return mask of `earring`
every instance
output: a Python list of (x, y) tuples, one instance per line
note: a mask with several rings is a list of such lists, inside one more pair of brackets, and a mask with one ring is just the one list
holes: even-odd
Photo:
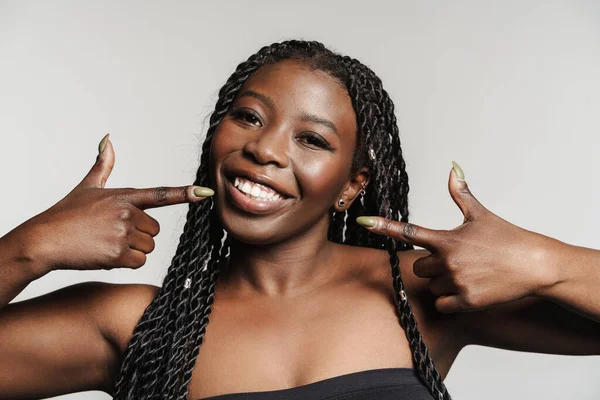
[(360, 193), (362, 197), (363, 196), (366, 194), (366, 189), (365, 191), (366, 185), (363, 181), (361, 184), (361, 185), (363, 189), (362, 189)]
[(345, 201), (343, 199), (339, 199), (338, 204), (341, 208), (342, 207), (345, 205)]

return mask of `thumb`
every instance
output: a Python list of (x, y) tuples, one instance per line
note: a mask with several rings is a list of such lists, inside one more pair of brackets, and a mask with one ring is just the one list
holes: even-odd
[(87, 174), (78, 186), (88, 186), (104, 188), (106, 182), (114, 166), (115, 156), (111, 141), (109, 139), (109, 134), (106, 134), (99, 144), (98, 149), (99, 152), (95, 163)]
[(473, 196), (466, 182), (463, 170), (456, 162), (452, 161), (453, 167), (450, 173), (448, 187), (451, 197), (460, 209), (465, 218), (465, 222), (468, 220), (473, 220), (477, 218), (485, 211), (487, 211), (483, 205)]

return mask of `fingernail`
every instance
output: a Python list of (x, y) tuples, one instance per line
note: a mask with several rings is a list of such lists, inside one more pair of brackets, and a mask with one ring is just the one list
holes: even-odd
[(366, 216), (361, 216), (357, 218), (356, 217), (356, 222), (361, 225), (367, 227), (373, 227), (375, 226), (377, 221), (374, 218)]
[(454, 170), (457, 176), (457, 179), (464, 182), (465, 180), (464, 172), (463, 171), (461, 167), (454, 161), (452, 161), (453, 167)]
[(107, 133), (100, 142), (98, 147), (99, 153), (102, 153), (104, 151), (106, 144), (106, 143), (108, 139), (110, 134), (108, 133)]
[(198, 197), (208, 197), (214, 195), (214, 191), (212, 189), (205, 187), (198, 186), (200, 187), (195, 187), (193, 191), (194, 195)]

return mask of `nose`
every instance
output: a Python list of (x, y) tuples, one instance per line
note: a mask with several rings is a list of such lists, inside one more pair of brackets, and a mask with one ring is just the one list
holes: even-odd
[(288, 165), (289, 161), (288, 154), (288, 149), (289, 141), (288, 134), (282, 129), (262, 129), (253, 140), (248, 141), (244, 147), (244, 153), (254, 158), (256, 162), (263, 164), (267, 164), (271, 163), (275, 164), (279, 167), (284, 168)]

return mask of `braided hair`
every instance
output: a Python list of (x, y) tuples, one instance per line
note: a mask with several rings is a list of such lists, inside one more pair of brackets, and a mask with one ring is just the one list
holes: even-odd
[[(332, 52), (319, 42), (311, 41), (289, 40), (263, 47), (239, 65), (220, 90), (214, 112), (211, 116), (194, 185), (207, 186), (209, 182), (209, 154), (214, 133), (244, 82), (262, 66), (288, 59), (300, 60), (312, 69), (324, 71), (344, 85), (349, 93), (357, 120), (357, 144), (353, 157), (351, 172), (356, 173), (361, 167), (368, 166), (370, 171), (370, 185), (364, 196), (353, 203), (349, 209), (341, 212), (331, 211), (328, 239), (337, 243), (388, 250), (397, 312), (408, 339), (418, 374), (436, 400), (451, 399), (424, 342), (405, 294), (400, 272), (398, 252), (414, 248), (411, 244), (375, 234), (359, 226), (355, 217), (365, 214), (408, 222), (408, 181), (393, 104), (381, 81), (372, 70), (355, 59)], [(164, 281), (156, 296), (146, 309), (135, 328), (125, 353), (116, 382), (114, 398), (118, 400), (145, 399), (167, 399), (186, 400), (195, 362), (205, 335), (220, 269), (227, 261), (230, 241), (217, 216), (212, 197), (199, 202), (190, 203), (183, 232)]]

